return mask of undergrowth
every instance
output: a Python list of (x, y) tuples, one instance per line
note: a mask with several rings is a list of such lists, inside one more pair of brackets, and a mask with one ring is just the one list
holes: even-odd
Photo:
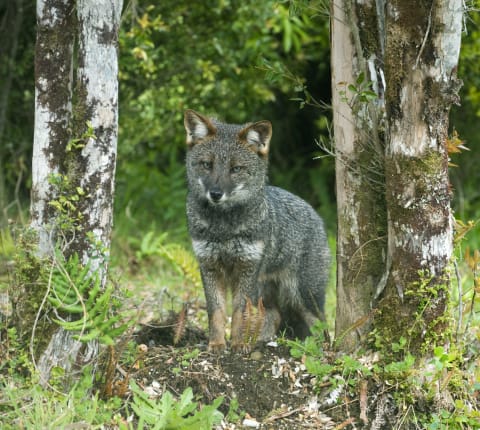
[(152, 399), (140, 388), (133, 382), (131, 388), (133, 395), (133, 400), (130, 406), (139, 418), (137, 429), (142, 430), (146, 428), (154, 430), (170, 430), (179, 429), (186, 430), (211, 429), (215, 424), (219, 424), (223, 418), (223, 414), (217, 410), (223, 400), (222, 396), (218, 398), (211, 404), (198, 409), (197, 403), (193, 399), (193, 393), (191, 388), (187, 387), (178, 400), (175, 400), (172, 394), (166, 390), (159, 400)]
[(358, 417), (356, 421), (374, 427), (380, 422), (391, 422), (391, 429), (462, 430), (480, 428), (480, 324), (478, 318), (480, 307), (480, 251), (472, 251), (467, 247), (463, 254), (462, 270), (457, 269), (457, 291), (452, 298), (449, 311), (451, 319), (457, 321), (447, 344), (429, 345), (432, 353), (422, 357), (415, 357), (410, 351), (408, 339), (401, 337), (399, 341), (385, 348), (384, 341), (371, 332), (372, 350), (362, 349), (350, 354), (338, 353), (325, 337), (327, 326), (322, 321), (312, 328), (312, 336), (306, 338), (304, 342), (286, 340), (292, 356), (303, 361), (308, 372), (316, 377), (316, 390), (323, 400), (325, 408), (342, 410), (344, 414)]
[[(74, 256), (66, 260), (58, 255), (42, 270), (50, 319), (66, 329), (73, 331), (79, 340), (86, 342), (93, 340), (101, 343), (101, 353), (95, 366), (85, 366), (73, 385), (65, 389), (63, 373), (54, 371), (47, 386), (40, 384), (28, 345), (11, 322), (12, 311), (0, 321), (0, 427), (7, 429), (52, 429), (73, 427), (125, 429), (211, 429), (222, 420), (230, 420), (218, 411), (223, 400), (220, 396), (209, 405), (201, 404), (190, 389), (173, 394), (165, 388), (154, 399), (143, 390), (140, 382), (135, 382), (129, 375), (142, 364), (145, 350), (129, 342), (129, 318), (121, 309), (120, 304), (123, 298), (112, 284), (102, 288), (95, 275)], [(480, 427), (480, 407), (478, 399), (480, 391), (480, 354), (478, 310), (480, 306), (479, 283), (480, 253), (466, 249), (462, 253), (463, 261), (459, 265), (460, 280), (452, 297), (451, 312), (458, 321), (449, 345), (434, 345), (428, 358), (415, 357), (410, 352), (408, 339), (402, 338), (391, 347), (397, 357), (394, 361), (382, 354), (382, 339), (373, 338), (372, 349), (349, 354), (337, 354), (326, 334), (328, 327), (324, 322), (312, 328), (312, 335), (304, 341), (288, 341), (292, 356), (302, 361), (308, 373), (316, 377), (315, 389), (325, 410), (351, 414), (357, 423), (372, 424), (376, 412), (390, 405), (389, 413), (395, 415), (397, 424), (392, 429), (422, 428), (428, 430), (446, 429), (453, 430), (474, 429)], [(170, 274), (188, 285), (191, 290), (198, 290), (201, 284), (195, 259), (186, 247), (168, 242), (168, 236), (147, 232), (130, 250), (140, 274), (161, 260)], [(178, 341), (190, 316), (185, 305), (177, 313), (175, 336)], [(9, 261), (18, 250), (12, 243), (11, 234), (1, 233), (5, 244), (2, 258)], [(246, 326), (250, 337), (255, 340), (257, 322)], [(262, 315), (261, 307), (245, 317), (247, 322)], [(11, 278), (2, 281), (4, 290), (12, 287)], [(29, 253), (28, 268), (37, 266)], [(354, 410), (347, 410), (347, 405), (356, 405)], [(118, 367), (125, 370), (119, 377)]]
[[(14, 323), (15, 315), (10, 307), (0, 308), (0, 428), (5, 429), (34, 429), (87, 428), (110, 428), (130, 430), (149, 429), (210, 429), (224, 417), (217, 409), (224, 399), (218, 398), (210, 405), (201, 404), (194, 400), (192, 390), (188, 389), (176, 396), (165, 389), (158, 399), (151, 398), (129, 376), (141, 364), (146, 349), (144, 345), (131, 348), (128, 331), (135, 321), (132, 313), (121, 310), (121, 302), (125, 299), (111, 281), (102, 286), (99, 277), (89, 264), (83, 265), (76, 254), (66, 259), (58, 248), (52, 258), (39, 261), (35, 256), (35, 244), (32, 238), (25, 243), (16, 243), (9, 231), (5, 229), (2, 233), (2, 258), (15, 266), (2, 285), (2, 303), (14, 297), (15, 281), (20, 281), (20, 285), (36, 286), (39, 292), (37, 299), (43, 303), (34, 307), (38, 313), (35, 321), (45, 319), (74, 334), (74, 338), (83, 343), (96, 342), (100, 343), (100, 353), (96, 361), (84, 367), (76, 378), (69, 378), (62, 369), (54, 367), (48, 382), (40, 381), (29, 339), (19, 333)], [(150, 265), (155, 258), (163, 259), (173, 271), (197, 288), (201, 287), (196, 260), (183, 246), (166, 242), (166, 236), (150, 232), (143, 237), (134, 252), (139, 265)], [(185, 309), (177, 314), (185, 322), (187, 317)], [(178, 338), (182, 335), (182, 320), (176, 331)], [(127, 370), (123, 375), (118, 373), (118, 365)], [(32, 336), (42, 336), (39, 329)], [(23, 232), (19, 237), (27, 236)], [(74, 384), (65, 384), (66, 380)]]
[(31, 429), (53, 429), (72, 428), (80, 423), (87, 428), (99, 428), (103, 425), (117, 425), (121, 428), (129, 428), (122, 424), (124, 420), (121, 416), (122, 400), (118, 398), (102, 399), (92, 389), (91, 367), (84, 367), (82, 376), (74, 386), (66, 393), (42, 387), (33, 374), (31, 378), (11, 380), (5, 379), (0, 382), (0, 418), (1, 428), (6, 430)]

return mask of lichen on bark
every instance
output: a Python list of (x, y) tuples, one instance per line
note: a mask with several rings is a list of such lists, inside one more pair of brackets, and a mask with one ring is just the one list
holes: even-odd
[[(449, 316), (447, 310), (451, 260), (453, 249), (453, 230), (450, 203), (451, 194), (448, 178), (448, 156), (445, 145), (448, 127), (448, 115), (451, 104), (457, 100), (458, 82), (455, 76), (455, 65), (458, 60), (460, 26), (453, 25), (461, 16), (460, 0), (447, 1), (449, 6), (429, 0), (417, 2), (410, 0), (396, 0), (389, 3), (386, 24), (387, 47), (385, 58), (385, 67), (387, 83), (386, 105), (388, 124), (385, 157), (386, 200), (388, 212), (388, 254), (391, 262), (385, 287), (380, 299), (374, 321), (375, 329), (389, 346), (403, 337), (408, 340), (410, 350), (421, 355), (436, 342), (443, 342), (448, 335)], [(452, 49), (443, 42), (447, 30), (452, 38)]]
[(71, 112), (72, 58), (74, 36), (72, 31), (74, 27), (73, 14), (74, 2), (70, 0), (61, 1), (55, 0), (46, 0), (37, 2), (37, 12), (38, 16), (35, 64), (35, 84), (36, 102), (34, 140), (32, 171), (32, 226), (39, 231), (39, 253), (48, 254), (51, 250), (50, 238), (52, 226), (50, 222), (54, 214), (52, 207), (47, 203), (56, 197), (55, 188), (49, 183), (49, 174), (59, 172), (65, 153), (65, 144), (70, 137), (68, 126)]
[[(407, 351), (411, 353), (416, 357), (420, 357), (432, 350), (433, 346), (447, 344), (450, 339), (451, 319), (447, 312), (447, 305), (449, 286), (449, 279), (448, 275), (433, 277), (424, 272), (418, 272), (416, 278), (406, 285), (403, 299), (398, 295), (395, 283), (391, 278), (388, 282), (378, 306), (374, 319), (373, 332), (376, 338), (370, 338), (371, 341), (379, 340), (382, 346), (381, 351), (387, 359), (394, 361), (401, 359), (399, 355)], [(405, 351), (395, 350), (394, 345), (402, 344), (401, 338), (406, 339)]]
[[(462, 9), (460, 0), (443, 2), (406, 0), (353, 2), (348, 0), (335, 0), (332, 4), (332, 65), (333, 91), (337, 91), (337, 81), (355, 86), (357, 76), (362, 72), (369, 80), (379, 99), (352, 112), (344, 108), (345, 98), (333, 97), (336, 148), (337, 152), (338, 253), (337, 317), (357, 328), (355, 322), (372, 309), (363, 301), (366, 290), (372, 297), (372, 283), (378, 282), (372, 301), (374, 326), (378, 337), (383, 334), (386, 343), (396, 342), (404, 336), (417, 351), (429, 344), (428, 339), (440, 339), (446, 331), (448, 317), (446, 307), (450, 260), (452, 253), (452, 219), (450, 211), (450, 189), (448, 181), (448, 157), (445, 146), (450, 105), (458, 101), (459, 82), (455, 75), (460, 39)], [(349, 338), (355, 344), (355, 335)], [(380, 245), (376, 250), (372, 243)]]
[[(117, 127), (117, 38), (122, 0), (92, 2), (81, 0), (38, 0), (37, 7), (39, 27), (36, 54), (36, 125), (35, 131), (32, 183), (32, 227), (39, 232), (39, 255), (52, 257), (54, 248), (59, 244), (65, 258), (78, 253), (82, 263), (98, 273), (104, 285), (106, 281), (106, 254), (109, 248), (113, 206), (113, 185), (115, 166)], [(60, 366), (67, 370), (78, 360), (88, 360), (95, 356), (96, 348), (88, 343), (86, 356), (79, 356), (84, 350), (71, 334), (57, 328), (54, 334), (45, 339), (49, 346), (40, 351), (39, 369), (43, 382), (47, 381), (52, 366)], [(71, 82), (75, 65), (76, 83)], [(79, 43), (74, 50), (73, 42)]]
[[(441, 341), (446, 336), (448, 323), (447, 306), (449, 278), (449, 266), (452, 255), (453, 241), (453, 232), (450, 209), (451, 192), (448, 180), (447, 155), (444, 147), (429, 143), (422, 146), (422, 150), (416, 155), (411, 154), (413, 142), (405, 141), (386, 157), (385, 163), (386, 179), (386, 197), (389, 221), (388, 236), (388, 251), (392, 262), (387, 283), (378, 307), (380, 311), (375, 316), (375, 328), (390, 346), (393, 342), (398, 343), (401, 337), (407, 339), (412, 352), (420, 354), (433, 345), (432, 340)], [(440, 132), (437, 131), (434, 137), (427, 134), (427, 138), (435, 142)], [(409, 131), (403, 131), (405, 136), (409, 136)], [(439, 119), (431, 119), (433, 124)], [(404, 154), (398, 151), (403, 148)], [(426, 125), (423, 129), (428, 130)]]
[(16, 311), (16, 323), (23, 340), (30, 341), (32, 330), (43, 335), (34, 337), (34, 350), (37, 354), (44, 349), (47, 336), (56, 328), (51, 320), (39, 315), (41, 308), (45, 311), (45, 296), (47, 289), (44, 277), (47, 259), (52, 256), (55, 239), (58, 228), (55, 223), (55, 210), (50, 203), (58, 197), (58, 191), (51, 181), (51, 176), (60, 172), (65, 158), (65, 146), (70, 137), (69, 123), (71, 111), (72, 71), (72, 58), (74, 38), (74, 0), (38, 0), (37, 5), (37, 34), (35, 62), (35, 122), (33, 155), (32, 160), (31, 223), (32, 231), (25, 231), (20, 242), (15, 276), (18, 289), (12, 292)]

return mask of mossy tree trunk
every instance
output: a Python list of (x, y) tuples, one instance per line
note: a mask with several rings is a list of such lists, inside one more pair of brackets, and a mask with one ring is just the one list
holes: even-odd
[[(453, 229), (450, 205), (451, 195), (448, 176), (448, 158), (447, 147), (449, 111), (452, 103), (458, 103), (459, 82), (456, 77), (462, 29), (463, 2), (459, 0), (414, 2), (405, 0), (388, 2), (386, 25), (386, 48), (385, 65), (387, 81), (386, 107), (388, 119), (385, 168), (388, 215), (388, 252), (391, 262), (388, 280), (379, 305), (380, 312), (376, 315), (375, 324), (386, 341), (398, 341), (400, 335), (407, 339), (412, 350), (420, 352), (428, 338), (440, 340), (448, 332), (446, 310), (449, 287), (449, 268), (453, 251)], [(412, 16), (412, 7), (417, 12)]]
[[(365, 2), (334, 0), (332, 4), (332, 53), (334, 125), (336, 151), (338, 214), (338, 248), (337, 337), (342, 348), (350, 350), (361, 343), (360, 335), (373, 327), (387, 346), (404, 336), (413, 352), (421, 352), (427, 346), (426, 337), (438, 339), (445, 332), (449, 277), (448, 273), (453, 247), (453, 233), (448, 176), (448, 156), (446, 148), (449, 108), (456, 101), (459, 87), (456, 77), (463, 13), (461, 0), (412, 2), (407, 0)], [(341, 86), (346, 88), (344, 93), (338, 93)], [(364, 80), (357, 78), (363, 72)]]
[[(113, 197), (118, 121), (117, 40), (122, 0), (104, 0), (92, 2), (87, 0), (37, 0), (36, 82), (36, 105), (32, 181), (31, 224), (38, 234), (38, 257), (53, 257), (54, 248), (58, 245), (66, 258), (77, 253), (82, 264), (88, 264), (99, 276), (103, 285), (106, 281), (106, 267), (110, 244), (113, 209)], [(60, 367), (69, 371), (73, 364), (82, 364), (95, 359), (98, 349), (95, 342), (84, 345), (74, 339), (71, 333), (56, 327), (48, 336), (44, 336), (36, 352), (41, 379), (47, 381), (52, 367)]]
[[(331, 13), (332, 75), (333, 118), (335, 142), (338, 225), (337, 244), (337, 293), (336, 336), (338, 345), (344, 350), (354, 349), (369, 331), (371, 324), (370, 314), (376, 289), (384, 274), (386, 258), (386, 232), (387, 228), (383, 165), (384, 161), (383, 123), (384, 119), (383, 102), (383, 73), (379, 59), (383, 56), (383, 46), (376, 36), (377, 20), (383, 20), (376, 13), (375, 5), (347, 0), (333, 0)], [(379, 98), (374, 100), (373, 90)]]
[(75, 36), (74, 1), (53, 2), (38, 0), (37, 5), (37, 38), (35, 50), (35, 119), (32, 172), (31, 212), (32, 226), (38, 233), (39, 253), (43, 255), (52, 255), (52, 247), (55, 243), (54, 233), (55, 227), (55, 210), (49, 203), (58, 198), (59, 191), (51, 179), (63, 169), (67, 143), (71, 136), (69, 129), (72, 109), (73, 49)]

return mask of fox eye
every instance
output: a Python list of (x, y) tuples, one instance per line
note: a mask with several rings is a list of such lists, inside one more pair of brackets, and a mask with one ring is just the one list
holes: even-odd
[(233, 173), (239, 173), (241, 170), (242, 172), (243, 166), (237, 165), (234, 166), (232, 166), (230, 170), (232, 174)]
[(214, 164), (210, 161), (201, 161), (200, 163), (201, 167), (202, 167), (207, 170), (211, 170), (213, 165)]

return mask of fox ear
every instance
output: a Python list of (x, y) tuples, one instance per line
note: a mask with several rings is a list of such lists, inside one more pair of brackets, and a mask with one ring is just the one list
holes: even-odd
[(272, 124), (268, 121), (260, 121), (247, 126), (239, 134), (239, 138), (246, 144), (261, 156), (267, 156), (269, 149), (270, 140), (272, 135)]
[(215, 134), (216, 130), (215, 126), (211, 122), (208, 118), (190, 109), (185, 111), (184, 116), (184, 124), (186, 131), (186, 142), (188, 146), (192, 146), (198, 143), (200, 143), (206, 138)]

